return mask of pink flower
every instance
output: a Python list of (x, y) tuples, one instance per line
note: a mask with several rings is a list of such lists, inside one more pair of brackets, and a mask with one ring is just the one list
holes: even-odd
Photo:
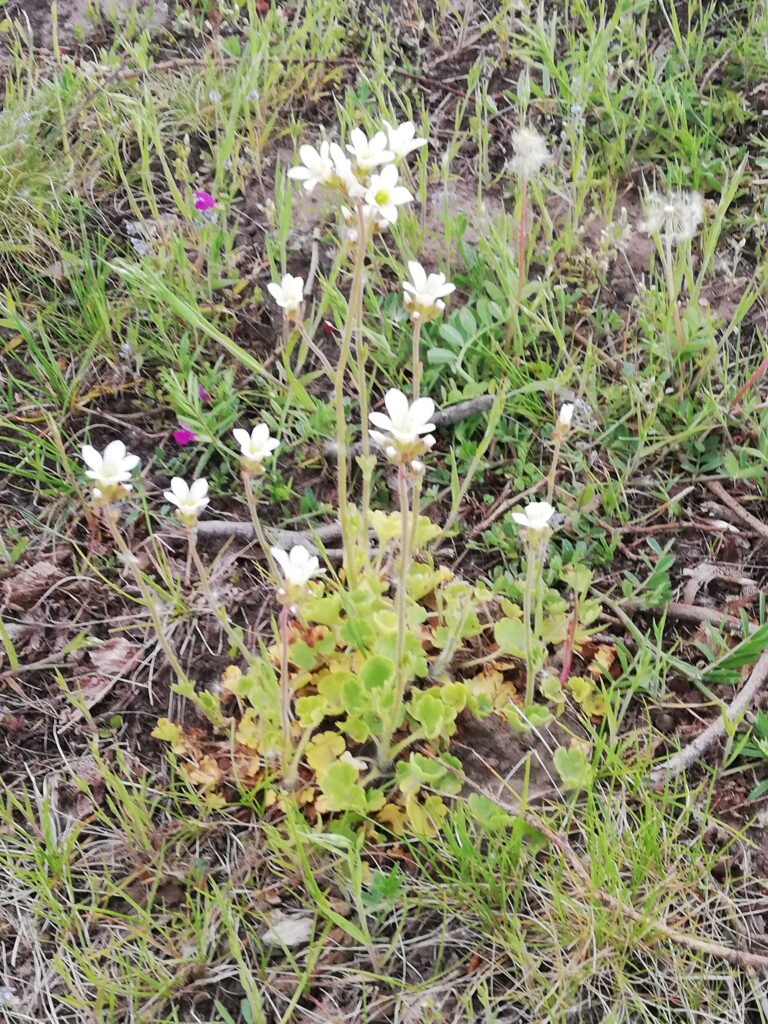
[(198, 386), (198, 396), (200, 401), (204, 404), (210, 404), (213, 400), (211, 395), (207, 391), (205, 387), (202, 384)]
[(173, 437), (176, 443), (181, 446), (185, 446), (196, 441), (198, 436), (190, 429), (182, 425), (173, 433)]
[(194, 206), (196, 210), (203, 212), (210, 210), (215, 206), (215, 199), (210, 193), (204, 190), (196, 190), (194, 193)]

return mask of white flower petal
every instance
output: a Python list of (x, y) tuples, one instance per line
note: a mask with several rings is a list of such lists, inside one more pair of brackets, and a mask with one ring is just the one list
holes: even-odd
[(81, 455), (83, 460), (90, 469), (97, 471), (101, 469), (103, 460), (101, 455), (92, 445), (84, 445), (81, 450)]

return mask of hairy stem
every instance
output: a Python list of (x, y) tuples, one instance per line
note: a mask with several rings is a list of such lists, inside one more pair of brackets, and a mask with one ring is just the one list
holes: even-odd
[(280, 720), (284, 743), (283, 762), (285, 776), (286, 774), (287, 759), (292, 746), (292, 740), (291, 723), (292, 719), (291, 704), (291, 695), (288, 660), (289, 652), (289, 606), (285, 603), (281, 608), (278, 621), (279, 627), (281, 651), (280, 674)]
[(125, 565), (130, 569), (142, 597), (142, 601), (150, 616), (159, 643), (171, 667), (177, 676), (179, 682), (188, 684), (189, 680), (177, 657), (165, 635), (164, 625), (159, 613), (156, 600), (136, 563), (135, 558), (118, 528), (118, 514), (112, 505), (105, 505), (104, 510), (104, 519), (108, 529), (118, 549), (123, 557)]
[(397, 630), (395, 654), (395, 698), (391, 721), (388, 726), (380, 747), (380, 757), (391, 762), (392, 755), (391, 748), (393, 736), (398, 726), (406, 690), (406, 676), (403, 664), (407, 631), (407, 587), (410, 557), (411, 522), (408, 495), (408, 484), (405, 467), (401, 464), (398, 468), (398, 486), (401, 520), (401, 553), (398, 584), (396, 597)]
[(552, 460), (548, 474), (547, 483), (546, 500), (551, 503), (553, 498), (556, 480), (557, 470), (562, 443), (562, 439), (560, 435), (559, 423), (555, 430), (554, 441), (554, 448)]
[(414, 401), (420, 397), (420, 390), (423, 367), (421, 362), (420, 353), (420, 344), (421, 322), (420, 318), (413, 321), (412, 346), (412, 362), (413, 366), (412, 387)]
[(280, 578), (274, 559), (271, 552), (271, 547), (263, 530), (258, 513), (258, 502), (253, 489), (253, 474), (243, 468), (241, 475), (253, 526), (259, 544), (262, 549), (272, 577), (276, 580)]
[(679, 311), (677, 289), (675, 281), (672, 245), (672, 238), (668, 233), (665, 237), (664, 252), (664, 269), (669, 299), (671, 306), (677, 342), (679, 349), (683, 349), (685, 344), (682, 324)]
[(538, 572), (538, 548), (529, 541), (528, 545), (526, 579), (525, 583), (523, 612), (525, 632), (526, 688), (525, 699), (526, 707), (534, 702), (536, 673), (533, 656), (533, 634), (534, 624), (532, 620), (532, 610), (534, 589)]
[(363, 326), (363, 295), (365, 278), (364, 269), (365, 254), (367, 246), (366, 227), (362, 206), (358, 203), (358, 244), (356, 260), (359, 264), (360, 284), (355, 296), (356, 304), (350, 311), (354, 319), (353, 326), (358, 391), (360, 408), (362, 456), (361, 540), (365, 567), (369, 565), (370, 558), (369, 535), (369, 522), (372, 469), (370, 465), (370, 444), (368, 414), (368, 386), (366, 370), (367, 352), (363, 342), (362, 332)]
[(528, 182), (524, 175), (521, 179), (520, 204), (520, 210), (517, 239), (517, 261), (518, 265), (517, 302), (519, 307), (522, 301), (523, 291), (527, 276), (526, 271), (527, 227), (527, 204)]
[[(337, 492), (344, 553), (344, 561), (347, 578), (351, 586), (355, 585), (357, 575), (350, 529), (348, 502), (348, 479), (347, 434), (344, 406), (344, 384), (346, 371), (350, 356), (353, 327), (357, 308), (361, 299), (366, 241), (365, 232), (359, 231), (354, 260), (352, 281), (348, 309), (343, 328), (337, 366), (334, 376), (334, 403), (336, 422), (337, 468)], [(362, 223), (362, 214), (359, 210), (358, 217)], [(367, 431), (367, 423), (363, 429)]]

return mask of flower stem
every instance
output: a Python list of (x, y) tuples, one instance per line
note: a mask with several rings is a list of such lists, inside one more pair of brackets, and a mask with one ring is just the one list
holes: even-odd
[(289, 655), (289, 606), (285, 604), (281, 607), (278, 619), (281, 649), (280, 678), (280, 719), (284, 742), (283, 760), (284, 774), (287, 774), (286, 770), (288, 754), (292, 747), (291, 714), (291, 696), (288, 659)]
[(244, 644), (236, 629), (232, 627), (225, 608), (217, 603), (211, 589), (209, 575), (199, 553), (197, 545), (197, 527), (190, 527), (188, 531), (188, 559), (194, 562), (203, 591), (209, 606), (215, 617), (220, 622), (230, 641), (239, 651), (249, 665), (253, 660), (251, 653)]
[(243, 468), (241, 475), (253, 526), (259, 544), (269, 567), (270, 573), (275, 580), (280, 578), (271, 552), (271, 548), (258, 515), (258, 502), (253, 490), (253, 475)]
[(529, 540), (527, 548), (527, 565), (523, 612), (525, 631), (526, 689), (525, 696), (526, 707), (534, 701), (536, 672), (533, 660), (533, 634), (534, 624), (532, 620), (532, 610), (534, 589), (538, 572), (538, 548)]
[(355, 259), (359, 262), (360, 284), (355, 296), (356, 304), (350, 313), (354, 318), (353, 327), (357, 376), (357, 383), (360, 407), (362, 458), (361, 536), (364, 563), (367, 568), (370, 562), (369, 541), (369, 516), (370, 508), (372, 468), (370, 464), (370, 444), (368, 414), (368, 387), (366, 370), (367, 350), (364, 345), (362, 336), (363, 320), (363, 295), (365, 279), (364, 269), (365, 253), (367, 247), (366, 226), (362, 206), (358, 204), (358, 247)]
[(528, 182), (527, 177), (522, 176), (521, 180), (520, 203), (520, 210), (517, 239), (517, 261), (518, 265), (517, 302), (519, 307), (522, 301), (524, 285), (527, 277), (526, 270), (527, 228), (527, 204)]
[(392, 738), (398, 726), (405, 694), (406, 680), (404, 665), (405, 640), (407, 633), (407, 587), (410, 563), (411, 522), (408, 497), (408, 485), (405, 466), (401, 464), (398, 468), (398, 486), (401, 520), (401, 549), (400, 568), (396, 599), (397, 631), (395, 653), (395, 698), (391, 721), (388, 726), (380, 748), (380, 754), (389, 762), (392, 757)]
[(349, 303), (341, 337), (338, 362), (334, 377), (334, 402), (336, 422), (337, 466), (337, 490), (346, 574), (350, 585), (354, 586), (357, 574), (351, 537), (348, 504), (348, 482), (347, 433), (344, 406), (344, 391), (345, 375), (350, 356), (353, 325), (362, 290), (366, 238), (363, 232), (358, 232), (358, 239), (355, 253)]
[(549, 471), (547, 482), (546, 500), (551, 503), (553, 498), (560, 452), (561, 451), (562, 439), (558, 428), (556, 426), (554, 441), (554, 448), (552, 460)]
[(665, 237), (664, 252), (664, 269), (670, 304), (671, 304), (677, 343), (680, 350), (684, 348), (685, 342), (678, 304), (677, 286), (675, 282), (672, 245), (672, 238), (668, 233)]
[(421, 379), (423, 368), (420, 356), (420, 344), (421, 322), (420, 318), (413, 321), (412, 348), (412, 362), (413, 366), (412, 387), (414, 401), (420, 397), (420, 391)]
[(108, 529), (126, 565), (132, 573), (142, 597), (142, 601), (150, 616), (159, 643), (170, 665), (180, 682), (186, 684), (190, 682), (176, 655), (166, 637), (163, 623), (159, 614), (156, 600), (137, 565), (135, 558), (117, 527), (118, 515), (112, 505), (105, 505), (104, 510), (104, 519)]

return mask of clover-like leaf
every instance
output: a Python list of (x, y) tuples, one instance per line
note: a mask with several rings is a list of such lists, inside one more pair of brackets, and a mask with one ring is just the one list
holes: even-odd
[(570, 677), (567, 683), (567, 687), (573, 698), (578, 704), (582, 704), (593, 694), (595, 687), (594, 681), (580, 676)]
[(414, 601), (418, 601), (427, 594), (432, 592), (445, 578), (446, 569), (435, 569), (422, 562), (414, 562), (409, 569), (407, 584), (408, 594)]
[(542, 705), (531, 703), (522, 708), (511, 702), (504, 710), (505, 716), (510, 725), (518, 732), (523, 733), (546, 725), (551, 719), (551, 714), (548, 708)]
[(427, 692), (417, 692), (411, 699), (408, 705), (408, 712), (419, 724), (425, 735), (428, 739), (435, 739), (449, 733), (445, 730), (455, 721), (455, 712), (449, 708), (438, 698)]
[(455, 711), (460, 712), (467, 706), (468, 694), (468, 689), (465, 683), (459, 682), (445, 683), (440, 687), (433, 688), (427, 692), (435, 693), (441, 700)]
[(172, 722), (167, 718), (160, 718), (151, 733), (151, 737), (158, 740), (169, 743), (174, 753), (184, 753), (188, 749), (183, 737), (183, 731), (180, 725)]
[(345, 707), (344, 696), (344, 687), (349, 682), (355, 680), (354, 673), (342, 669), (328, 672), (327, 674), (316, 676), (318, 693), (325, 698), (329, 707), (329, 713), (336, 714), (340, 713)]
[(406, 796), (417, 791), (422, 787), (434, 790), (438, 792), (453, 795), (460, 792), (462, 784), (460, 776), (449, 770), (448, 765), (460, 773), (462, 769), (461, 763), (454, 755), (443, 754), (441, 759), (444, 764), (413, 751), (407, 762), (399, 762), (396, 767), (396, 779), (399, 789)]
[(577, 791), (588, 787), (592, 781), (593, 770), (583, 749), (578, 745), (574, 744), (570, 748), (558, 747), (554, 753), (554, 765), (560, 776), (564, 789)]
[(301, 670), (306, 672), (310, 671), (314, 668), (317, 661), (317, 652), (303, 640), (299, 640), (290, 645), (289, 655), (291, 662)]
[(371, 728), (365, 720), (359, 717), (351, 716), (347, 716), (347, 718), (340, 723), (339, 728), (354, 741), (359, 744), (363, 743), (371, 736)]
[(540, 692), (544, 698), (555, 705), (556, 714), (562, 714), (565, 706), (565, 696), (561, 682), (556, 676), (548, 675), (543, 678), (539, 685)]
[(381, 689), (393, 678), (395, 669), (394, 663), (391, 659), (377, 655), (367, 659), (360, 672), (360, 678), (364, 686), (368, 689)]
[(302, 613), (306, 621), (332, 627), (341, 621), (341, 594), (336, 593), (317, 597), (305, 597), (302, 602)]
[(251, 750), (260, 750), (260, 746), (263, 738), (264, 731), (263, 726), (256, 717), (252, 708), (246, 708), (244, 713), (237, 726), (235, 733), (235, 738), (236, 742)]
[(366, 813), (368, 808), (365, 791), (360, 783), (358, 770), (353, 764), (337, 761), (328, 766), (319, 778), (320, 787), (323, 795), (316, 801), (316, 806), (320, 812), (333, 812), (354, 811), (362, 814)]
[(407, 814), (403, 808), (396, 804), (390, 802), (384, 805), (377, 814), (377, 819), (383, 824), (387, 825), (394, 834), (398, 836), (403, 835), (406, 829), (407, 818)]
[(401, 533), (401, 521), (400, 514), (396, 512), (388, 513), (381, 510), (371, 510), (369, 513), (369, 519), (372, 527), (376, 535), (380, 546), (384, 546), (388, 543), (400, 537)]
[(314, 735), (307, 745), (305, 759), (321, 780), (324, 774), (333, 763), (337, 761), (346, 748), (345, 740), (338, 732), (328, 731)]
[(303, 729), (316, 728), (331, 712), (332, 706), (324, 696), (318, 695), (303, 696), (298, 698), (295, 703), (296, 716)]
[[(405, 638), (405, 642), (402, 661), (403, 669), (407, 678), (422, 677), (426, 676), (429, 670), (428, 663), (420, 637), (409, 631)], [(384, 631), (378, 638), (376, 645), (377, 653), (393, 661), (395, 661), (397, 641), (396, 633)]]
[(416, 794), (412, 794), (406, 798), (406, 811), (411, 828), (417, 836), (432, 837), (437, 835), (441, 826), (447, 815), (447, 809), (441, 797), (433, 794), (426, 797), (421, 803)]
[(495, 625), (494, 636), (501, 652), (512, 655), (518, 658), (524, 658), (526, 653), (526, 639), (527, 627), (522, 619), (503, 618)]

